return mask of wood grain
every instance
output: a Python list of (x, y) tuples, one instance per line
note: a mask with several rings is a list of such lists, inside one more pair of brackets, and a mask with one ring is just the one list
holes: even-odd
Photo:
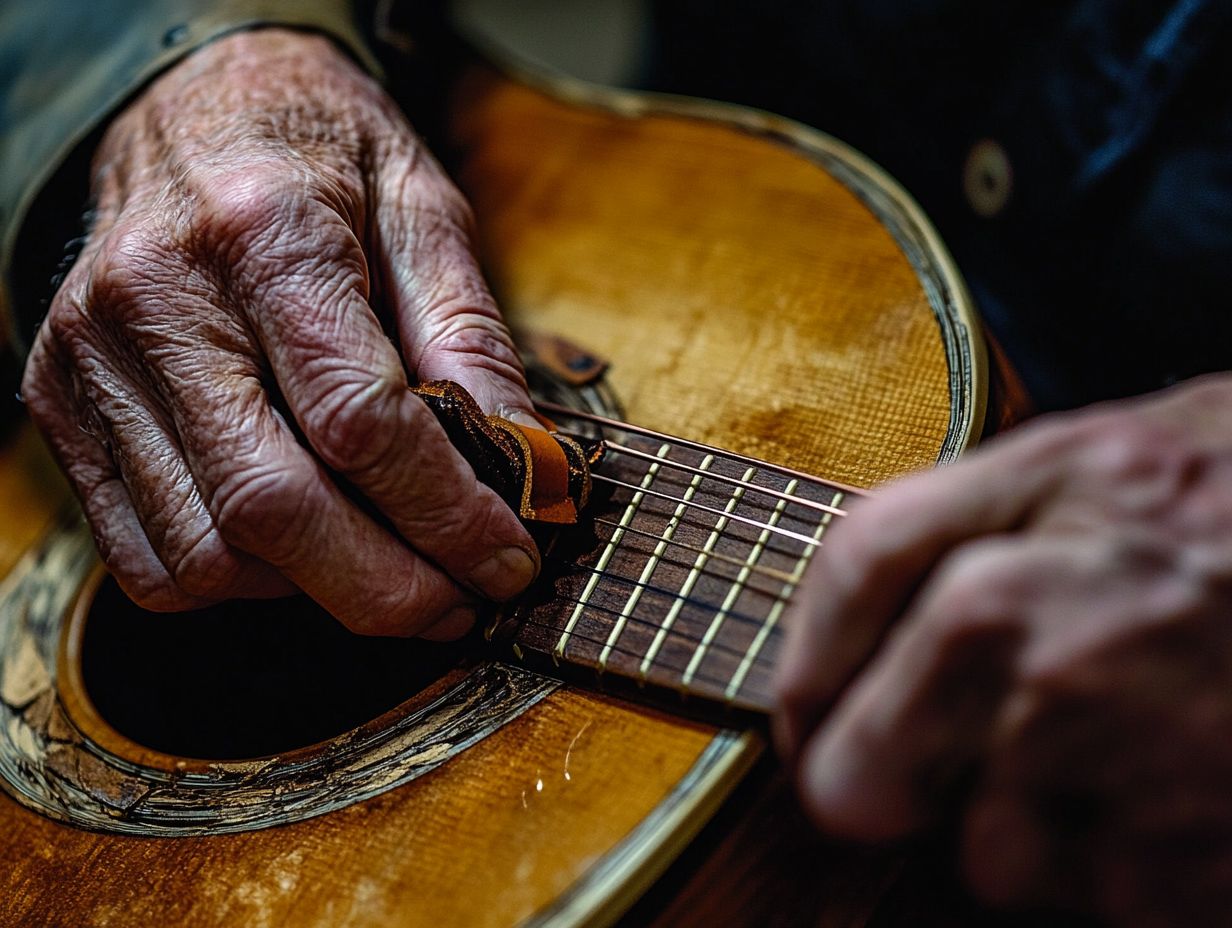
[[(610, 358), (613, 382), (633, 421), (858, 485), (870, 485), (936, 461), (951, 427), (952, 375), (936, 316), (910, 262), (863, 201), (810, 160), (778, 142), (696, 119), (640, 118), (569, 105), (483, 72), (466, 86), (453, 132), (459, 177), (475, 206), (485, 264), (513, 325), (558, 332)], [(0, 899), (0, 924), (41, 925), (509, 925), (533, 916), (595, 868), (680, 782), (715, 737), (715, 729), (565, 688), (431, 774), (371, 800), (296, 824), (244, 834), (170, 840), (101, 835), (65, 828), (0, 798), (0, 870), (7, 878)], [(7, 505), (0, 543), (0, 565), (6, 570), (50, 519), (58, 498), (48, 463), (26, 431), (0, 458), (0, 505)], [(886, 871), (855, 861), (849, 899), (818, 902), (826, 925), (863, 925), (880, 897)], [(720, 906), (709, 909), (730, 924), (757, 923), (746, 912)], [(607, 921), (620, 913), (615, 902), (598, 916)]]
[(936, 320), (918, 278), (900, 248), (855, 195), (814, 164), (782, 146), (706, 122), (663, 117), (633, 118), (551, 102), (525, 86), (479, 77), (469, 87), (455, 139), (466, 155), (458, 176), (480, 219), (478, 229), (489, 275), (510, 323), (558, 332), (612, 360), (611, 379), (631, 421), (862, 487), (911, 470), (934, 465), (951, 415), (947, 364)]
[(8, 889), (0, 898), (0, 924), (29, 926), (114, 924), (366, 926), (383, 925), (514, 925), (549, 903), (659, 802), (709, 740), (708, 730), (644, 712), (614, 709), (602, 699), (579, 693), (561, 693), (440, 770), (394, 792), (304, 823), (234, 836), (172, 839), (102, 837), (55, 824), (3, 801), (3, 862)]

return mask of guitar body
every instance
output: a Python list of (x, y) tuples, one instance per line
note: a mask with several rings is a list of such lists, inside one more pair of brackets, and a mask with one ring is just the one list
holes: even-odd
[[(714, 815), (765, 750), (757, 732), (734, 732), (547, 679), (513, 666), (465, 663), (351, 733), (279, 751), (273, 758), (221, 761), (168, 750), (114, 727), (95, 706), (80, 666), (91, 622), (102, 622), (87, 534), (63, 513), (68, 498), (27, 426), (10, 438), (0, 459), (0, 647), (0, 787), (0, 925), (294, 925), (298, 926), (604, 924), (619, 918)], [(736, 108), (617, 95), (577, 86), (533, 87), (478, 68), (462, 82), (449, 136), (458, 153), (455, 173), (476, 210), (485, 267), (513, 328), (560, 335), (609, 359), (608, 383), (630, 422), (856, 486), (867, 486), (956, 457), (982, 427), (986, 386), (982, 343), (960, 280), (926, 220), (889, 180), (845, 147), (796, 125)], [(797, 921), (792, 884), (812, 899), (807, 920), (862, 925), (876, 908), (889, 872), (881, 864), (831, 852), (824, 881), (798, 858), (757, 912), (721, 906), (750, 886), (757, 854), (774, 854), (765, 834), (742, 857), (742, 879), (721, 882), (695, 912), (752, 924), (777, 911), (783, 924)], [(741, 794), (775, 825), (778, 844), (807, 833), (780, 799), (755, 799)], [(679, 881), (718, 870), (696, 847), (671, 874)], [(660, 913), (652, 899), (631, 917), (683, 922), (681, 903)]]

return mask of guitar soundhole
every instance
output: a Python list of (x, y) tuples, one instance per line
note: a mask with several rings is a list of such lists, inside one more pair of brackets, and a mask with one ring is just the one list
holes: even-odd
[(305, 596), (271, 601), (235, 602), (186, 614), (154, 614), (135, 606), (108, 577), (99, 588), (86, 623), (82, 645), (82, 670), (85, 688), (98, 713), (113, 728), (139, 744), (168, 754), (205, 759), (236, 759), (262, 757), (321, 742), (372, 720), (413, 696), (460, 662), (461, 647), (413, 640), (363, 637), (351, 634)]

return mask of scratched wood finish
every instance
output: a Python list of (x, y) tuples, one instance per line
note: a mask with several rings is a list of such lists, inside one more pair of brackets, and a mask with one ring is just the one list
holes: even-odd
[[(415, 925), (498, 926), (516, 924), (568, 889), (575, 877), (657, 804), (709, 738), (704, 730), (639, 712), (617, 711), (600, 699), (577, 693), (561, 693), (437, 772), (402, 788), (320, 818), (285, 827), (222, 837), (159, 839), (102, 836), (57, 825), (5, 802), (0, 807), (6, 891), (0, 901), (0, 924), (26, 926), (115, 924), (357, 926)], [(625, 814), (605, 807), (616, 787)], [(633, 770), (623, 783), (612, 777)]]
[[(486, 265), (514, 324), (560, 332), (611, 357), (614, 383), (632, 420), (865, 486), (935, 461), (950, 422), (947, 364), (934, 315), (902, 252), (850, 191), (784, 147), (695, 121), (636, 120), (561, 104), (487, 75), (471, 84), (454, 135), (464, 154), (459, 174), (476, 208)], [(574, 883), (658, 804), (709, 744), (716, 730), (566, 688), (437, 771), (375, 799), (296, 825), (239, 835), (169, 840), (101, 836), (59, 826), (0, 798), (0, 924), (59, 925), (154, 923), (188, 925), (511, 925), (542, 909)], [(25, 433), (5, 451), (0, 496), (6, 504), (0, 557), (11, 560), (52, 516), (55, 493), (44, 492), (41, 463)], [(878, 900), (883, 877), (872, 867), (856, 902), (819, 910), (829, 925), (863, 925)]]

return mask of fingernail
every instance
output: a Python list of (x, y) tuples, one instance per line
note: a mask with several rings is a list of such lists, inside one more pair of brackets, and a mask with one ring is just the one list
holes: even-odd
[(544, 425), (530, 413), (520, 409), (501, 405), (503, 406), (498, 410), (498, 415), (513, 423), (542, 431), (546, 431)]
[(515, 546), (502, 549), (482, 563), (471, 572), (468, 579), (471, 585), (491, 599), (505, 600), (524, 590), (534, 579), (538, 570), (536, 562), (528, 552)]

